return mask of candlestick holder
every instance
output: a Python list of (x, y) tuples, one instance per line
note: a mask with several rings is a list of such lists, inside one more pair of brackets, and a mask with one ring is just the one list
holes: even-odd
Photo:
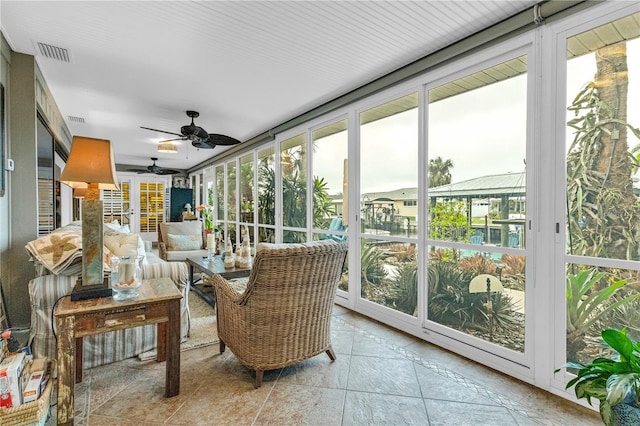
[(208, 255), (207, 260), (209, 261), (213, 261), (215, 257), (215, 247), (209, 247), (208, 250)]

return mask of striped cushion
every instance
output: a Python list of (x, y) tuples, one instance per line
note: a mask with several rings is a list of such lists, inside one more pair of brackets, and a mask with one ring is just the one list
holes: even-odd
[[(29, 284), (29, 290), (31, 309), (31, 323), (30, 344), (35, 357), (47, 356), (53, 359), (56, 354), (56, 343), (52, 329), (52, 309), (59, 298), (70, 293), (76, 282), (76, 276), (46, 275), (32, 279)], [(89, 368), (122, 360), (156, 348), (157, 325), (152, 325), (143, 326), (101, 334), (84, 338), (83, 357), (84, 357), (83, 368)], [(181, 338), (185, 338), (189, 330), (190, 317), (187, 298), (189, 290), (188, 279), (188, 268), (183, 262), (161, 263), (143, 265), (143, 279), (147, 279), (159, 277), (168, 277), (172, 279), (183, 295), (181, 302)]]

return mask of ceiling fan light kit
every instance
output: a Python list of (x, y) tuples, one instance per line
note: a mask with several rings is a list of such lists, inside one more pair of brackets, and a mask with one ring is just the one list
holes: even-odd
[[(162, 141), (161, 144), (167, 143), (171, 141), (182, 140), (190, 140), (194, 147), (204, 149), (212, 149), (219, 145), (235, 145), (240, 143), (240, 141), (232, 137), (220, 134), (210, 134), (201, 127), (195, 125), (194, 120), (195, 118), (199, 117), (199, 112), (190, 110), (185, 113), (191, 120), (190, 124), (181, 127), (180, 133), (171, 132), (147, 127), (140, 127), (145, 129), (177, 136), (177, 138)], [(169, 152), (167, 151), (160, 151), (159, 147), (158, 152)], [(177, 151), (169, 151), (173, 153)]]
[(159, 143), (157, 149), (158, 152), (163, 153), (177, 153), (178, 151), (178, 147), (172, 143), (168, 142), (169, 143)]

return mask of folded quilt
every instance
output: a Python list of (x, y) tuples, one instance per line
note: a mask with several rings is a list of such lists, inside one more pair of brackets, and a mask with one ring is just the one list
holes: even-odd
[[(25, 247), (35, 264), (37, 276), (41, 276), (50, 273), (57, 275), (79, 275), (82, 270), (82, 235), (81, 222), (77, 221), (55, 230), (50, 234), (29, 242)], [(107, 226), (104, 227), (103, 266), (105, 273), (110, 272), (110, 259), (112, 255), (121, 256), (130, 256), (141, 255), (144, 259), (142, 263), (146, 263), (146, 255), (143, 242), (138, 234), (125, 233)]]
[(81, 227), (75, 224), (71, 224), (54, 231), (50, 234), (29, 242), (25, 246), (32, 258), (54, 274), (62, 274), (69, 275), (81, 270), (82, 242)]

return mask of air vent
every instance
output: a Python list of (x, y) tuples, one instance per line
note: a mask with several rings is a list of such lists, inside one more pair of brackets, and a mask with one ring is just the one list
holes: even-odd
[(69, 122), (79, 124), (83, 124), (85, 123), (85, 119), (83, 117), (71, 116), (67, 116)]
[(41, 56), (48, 58), (65, 62), (71, 62), (70, 57), (69, 50), (59, 47), (39, 42), (37, 42), (38, 49)]

